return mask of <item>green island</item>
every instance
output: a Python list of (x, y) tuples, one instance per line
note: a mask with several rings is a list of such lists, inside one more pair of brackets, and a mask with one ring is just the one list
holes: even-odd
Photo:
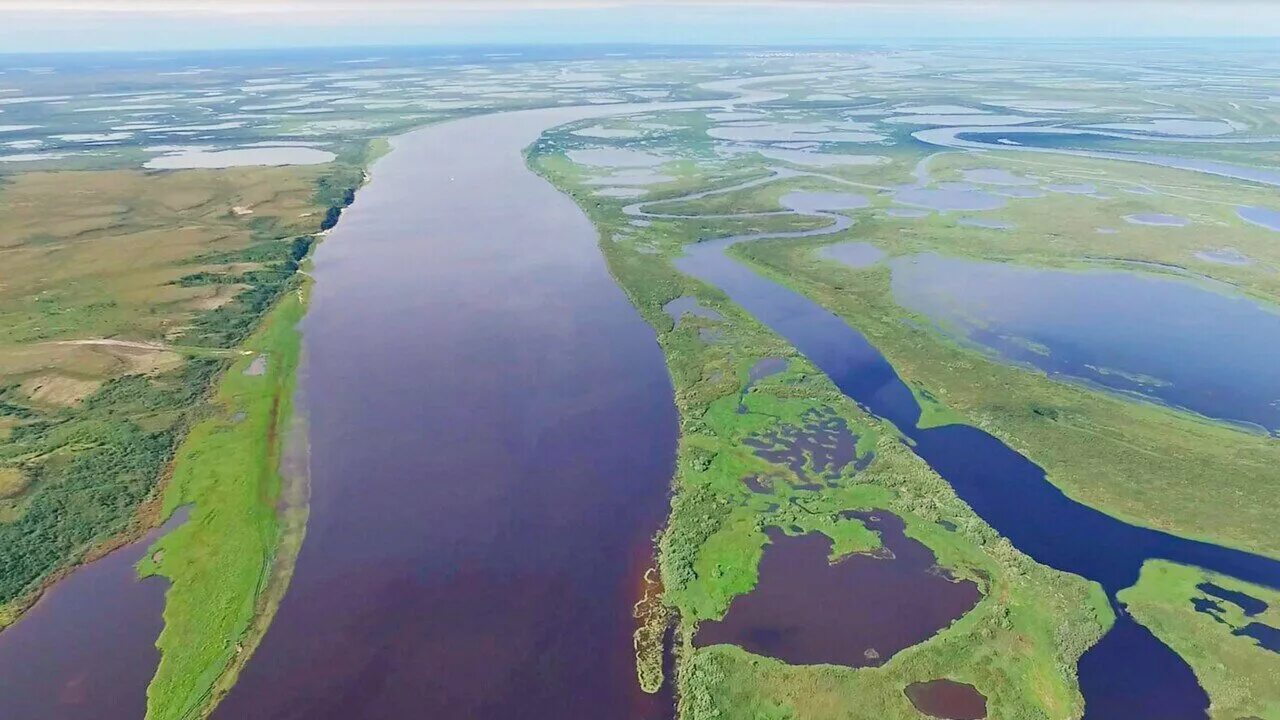
[[(917, 717), (903, 690), (936, 677), (976, 686), (994, 717), (1071, 717), (1081, 713), (1074, 663), (1113, 622), (1105, 595), (1095, 586), (1069, 613), (1069, 588), (1080, 579), (1036, 565), (997, 536), (916, 456), (895, 428), (849, 401), (806, 358), (715, 289), (676, 270), (691, 243), (743, 234), (765, 238), (729, 246), (728, 255), (831, 309), (869, 340), (907, 383), (921, 407), (920, 429), (963, 424), (983, 429), (1045, 469), (1049, 480), (1074, 499), (1134, 525), (1278, 558), (1280, 549), (1268, 529), (1280, 508), (1270, 488), (1280, 453), (1271, 428), (1217, 419), (1153, 399), (1148, 391), (1169, 386), (1162, 378), (1100, 365), (1086, 365), (1099, 378), (1135, 385), (1128, 393), (1053, 376), (1027, 362), (1009, 362), (964, 334), (989, 327), (981, 316), (948, 322), (903, 305), (894, 290), (895, 263), (932, 255), (1037, 272), (1113, 273), (1168, 282), (1272, 307), (1280, 298), (1274, 230), (1241, 221), (1237, 208), (1267, 205), (1274, 190), (1261, 184), (1111, 159), (987, 151), (916, 153), (882, 145), (842, 163), (817, 150), (717, 152), (706, 113), (678, 111), (609, 120), (597, 138), (582, 139), (581, 123), (547, 133), (529, 152), (531, 166), (576, 199), (595, 224), (611, 271), (660, 338), (675, 388), (682, 434), (671, 518), (658, 544), (665, 611), (651, 608), (637, 640), (641, 684), (656, 688), (661, 675), (658, 627), (668, 612), (676, 627), (680, 717)], [(841, 512), (872, 508), (890, 510), (958, 577), (982, 578), (983, 598), (979, 605), (929, 640), (896, 654), (880, 667), (790, 664), (731, 645), (697, 645), (698, 625), (725, 621), (736, 599), (756, 591), (762, 559), (781, 534), (824, 533), (831, 541), (833, 569), (852, 554), (876, 552), (877, 533)], [(1223, 688), (1223, 667), (1268, 665), (1269, 651), (1242, 637), (1227, 652), (1174, 634), (1174, 618), (1196, 613), (1185, 590), (1158, 583), (1150, 560), (1139, 584), (1118, 597), (1136, 618), (1189, 663), (1211, 698), (1213, 717), (1272, 716), (1268, 689), (1246, 683)], [(808, 455), (804, 469), (780, 467), (752, 449), (804, 425), (814, 411), (842, 417), (870, 464), (820, 488), (810, 482), (820, 459)], [(992, 204), (996, 212), (895, 212), (894, 197), (915, 187), (981, 195), (973, 177), (1048, 189)], [(860, 210), (796, 211), (793, 197), (845, 198), (851, 193), (866, 199)], [(787, 101), (743, 119), (743, 126), (764, 125), (771, 113), (831, 122), (821, 108), (798, 111)], [(852, 266), (825, 254), (827, 247), (860, 244), (871, 260)], [(1040, 660), (1009, 664), (1015, 653), (986, 656), (984, 648), (1031, 644)], [(1018, 349), (1046, 357), (1052, 350), (1026, 337), (1000, 336)], [(1199, 612), (1195, 632), (1230, 636), (1223, 623)], [(637, 191), (626, 187), (630, 164), (642, 164), (651, 176)], [(754, 369), (770, 358), (786, 358), (786, 371), (759, 378)], [(848, 229), (826, 233), (841, 213), (852, 221)], [(1058, 625), (1038, 611), (1054, 605)], [(841, 700), (866, 698), (856, 711)]]

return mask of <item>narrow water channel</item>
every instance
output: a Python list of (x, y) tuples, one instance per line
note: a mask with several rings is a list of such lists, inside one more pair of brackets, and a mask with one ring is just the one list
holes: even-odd
[[(666, 515), (677, 428), (666, 369), (654, 336), (609, 276), (597, 248), (597, 233), (575, 204), (525, 168), (521, 151), (550, 126), (603, 115), (721, 105), (724, 101), (557, 109), (482, 116), (426, 128), (400, 138), (316, 256), (314, 301), (305, 322), (313, 486), (308, 533), (289, 592), (260, 649), (215, 717), (232, 720), (263, 718), (658, 718), (670, 715), (670, 696), (644, 696), (634, 680), (630, 612), (652, 535)], [(1098, 580), (1111, 593), (1132, 583), (1144, 558), (1161, 557), (1194, 564), (1265, 585), (1280, 586), (1280, 563), (1127, 525), (1064, 498), (1037, 467), (990, 436), (965, 426), (916, 431), (919, 408), (887, 362), (860, 335), (818, 305), (756, 274), (723, 253), (738, 238), (696, 246), (680, 267), (718, 287), (797, 346), (849, 395), (913, 436), (917, 449), (990, 524), (1039, 561)], [(1207, 702), (1184, 664), (1134, 622), (1125, 619), (1081, 664), (1082, 681), (1094, 720), (1203, 718)], [(136, 607), (140, 620), (121, 623), (122, 640), (152, 653), (131, 663), (101, 645), (85, 649), (83, 666), (94, 690), (78, 697), (101, 718), (138, 718), (159, 627), (158, 585), (118, 582), (101, 598), (93, 583), (64, 587), (73, 606)], [(73, 659), (79, 639), (37, 612), (1, 636), (20, 650)], [(93, 566), (117, 579), (132, 579), (129, 555), (118, 553)], [(1154, 703), (1135, 715), (1120, 709), (1115, 690)], [(709, 83), (705, 88), (738, 93), (746, 84), (782, 77)], [(24, 624), (43, 640), (19, 647)], [(743, 105), (778, 97), (759, 94), (735, 101)], [(3, 717), (77, 717), (40, 712)], [(48, 681), (19, 692), (50, 692)]]
[[(159, 653), (154, 643), (163, 625), (161, 615), (167, 581), (158, 577), (139, 581), (134, 567), (158, 538), (186, 520), (187, 511), (181, 508), (160, 528), (94, 562), (77, 568), (47, 591), (18, 623), (0, 633), (0, 718), (7, 720), (136, 720), (144, 716), (146, 707), (145, 689), (159, 662)], [(105, 659), (110, 658), (111, 672), (103, 672)]]

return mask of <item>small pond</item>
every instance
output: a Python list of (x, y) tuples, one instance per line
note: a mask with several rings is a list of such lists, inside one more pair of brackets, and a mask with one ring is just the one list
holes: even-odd
[(830, 153), (774, 148), (763, 148), (756, 151), (764, 157), (776, 160), (814, 167), (865, 166), (881, 165), (887, 163), (888, 159), (882, 156), (875, 155)]
[(866, 197), (857, 194), (834, 192), (796, 191), (785, 194), (779, 201), (781, 206), (789, 210), (801, 213), (819, 213), (817, 212), (866, 208), (871, 204)]
[(942, 720), (980, 720), (987, 716), (986, 698), (971, 685), (950, 680), (941, 679), (924, 682), (914, 683), (908, 686), (904, 692), (915, 708), (925, 715)]
[(1169, 214), (1157, 213), (1146, 213), (1126, 216), (1125, 220), (1131, 224), (1152, 226), (1171, 227), (1185, 227), (1191, 224), (1190, 220), (1179, 216)]
[(1271, 230), (1280, 232), (1280, 211), (1272, 209), (1260, 207), (1240, 207), (1237, 212), (1240, 218), (1248, 222), (1265, 228)]
[(286, 146), (282, 147), (260, 147), (220, 150), (196, 147), (172, 149), (144, 163), (144, 167), (151, 169), (189, 169), (193, 168), (216, 169), (244, 166), (267, 166), (323, 164), (332, 161), (336, 156), (333, 152), (307, 147)]
[(570, 150), (565, 154), (570, 160), (576, 163), (595, 167), (618, 168), (629, 168), (654, 167), (667, 162), (670, 158), (655, 154), (642, 151), (618, 148), (592, 148)]
[(679, 327), (684, 316), (689, 315), (713, 321), (719, 321), (723, 319), (721, 314), (713, 309), (702, 306), (694, 296), (681, 296), (664, 305), (663, 310), (670, 316), (677, 327)]
[(1014, 174), (1007, 170), (998, 168), (978, 168), (963, 170), (964, 180), (973, 183), (1010, 186), (1024, 186), (1037, 184), (1037, 180), (1020, 175)]
[(1236, 266), (1246, 266), (1252, 264), (1252, 259), (1234, 248), (1227, 247), (1211, 250), (1199, 251), (1194, 254), (1195, 257), (1201, 260), (1218, 264)]
[(976, 583), (955, 580), (936, 567), (934, 555), (924, 545), (904, 535), (902, 519), (880, 510), (848, 514), (881, 535), (882, 548), (871, 554), (856, 554), (830, 563), (831, 540), (817, 533), (793, 537), (769, 529), (770, 541), (760, 562), (758, 587), (734, 600), (724, 620), (701, 623), (695, 640), (699, 646), (731, 643), (757, 654), (777, 658), (791, 664), (835, 664), (860, 667), (881, 665), (898, 652), (928, 639), (973, 608), (981, 597)]
[(959, 189), (907, 187), (899, 190), (893, 195), (896, 203), (917, 206), (939, 211), (983, 211), (1003, 208), (1007, 203), (1006, 197), (977, 190)]

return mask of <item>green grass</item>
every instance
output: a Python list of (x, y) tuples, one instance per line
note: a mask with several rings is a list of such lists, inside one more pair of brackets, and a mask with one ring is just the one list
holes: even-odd
[[(1234, 720), (1247, 717), (1274, 720), (1280, 718), (1280, 655), (1261, 647), (1251, 638), (1233, 635), (1231, 630), (1255, 621), (1280, 627), (1280, 591), (1253, 585), (1193, 567), (1153, 559), (1144, 565), (1138, 583), (1117, 595), (1133, 616), (1186, 660), (1211, 699), (1210, 716), (1215, 720)], [(1198, 584), (1210, 582), (1229, 590), (1245, 593), (1266, 603), (1269, 610), (1252, 618), (1245, 618), (1242, 608), (1209, 595), (1197, 588)], [(1195, 597), (1215, 600), (1223, 606), (1222, 622), (1193, 608), (1192, 601)]]
[[(786, 227), (794, 218), (757, 218), (747, 222), (655, 222), (634, 242), (618, 203), (593, 197), (578, 173), (565, 163), (554, 136), (535, 147), (530, 163), (577, 199), (602, 231), (602, 246), (611, 270), (640, 312), (655, 328), (672, 376), (682, 429), (670, 519), (658, 545), (665, 600), (678, 618), (678, 694), (682, 719), (794, 717), (918, 718), (901, 692), (909, 683), (946, 676), (972, 683), (991, 699), (992, 718), (1078, 717), (1083, 709), (1074, 674), (1077, 659), (1108, 627), (1113, 618), (1100, 588), (1081, 579), (1040, 566), (1017, 551), (973, 513), (927, 465), (907, 449), (895, 428), (863, 412), (786, 342), (729, 301), (722, 293), (679, 274), (670, 262), (684, 244), (710, 232), (718, 235), (744, 227)], [(858, 521), (841, 519), (841, 510), (888, 509), (904, 518), (908, 534), (930, 548), (944, 567), (979, 584), (985, 596), (973, 610), (931, 639), (900, 653), (880, 668), (792, 667), (727, 646), (696, 649), (691, 640), (699, 621), (722, 617), (735, 597), (754, 589), (767, 526), (829, 535), (835, 556), (874, 548), (879, 540)], [(741, 441), (769, 430), (798, 423), (813, 410), (836, 414), (857, 437), (858, 454), (875, 453), (870, 466), (858, 473), (847, 472), (821, 489), (807, 489), (790, 469), (765, 461)], [(680, 295), (691, 295), (724, 317), (720, 323), (687, 316), (677, 328), (661, 307)], [(752, 363), (764, 357), (788, 357), (788, 370), (758, 382), (743, 400), (748, 412), (736, 411)], [(710, 177), (720, 187), (752, 176), (744, 172), (710, 173), (701, 167), (671, 184), (685, 188)], [(771, 493), (752, 493), (743, 482), (745, 475), (770, 477)], [(713, 344), (700, 339), (698, 329), (715, 325), (723, 339)]]
[(195, 424), (178, 450), (172, 478), (164, 498), (165, 516), (184, 504), (192, 507), (188, 520), (157, 543), (149, 559), (140, 566), (141, 575), (163, 574), (171, 584), (166, 594), (165, 627), (157, 642), (162, 658), (148, 692), (147, 719), (174, 720), (200, 716), (216, 699), (215, 689), (230, 687), (225, 674), (242, 666), (257, 639), (250, 636), (262, 611), (259, 601), (271, 575), (283, 524), (277, 506), (281, 492), (280, 460), (282, 440), (288, 429), (301, 338), (295, 326), (306, 309), (299, 292), (286, 295), (244, 347), (268, 355), (267, 371), (258, 377), (243, 374), (252, 359), (246, 357), (236, 362), (221, 380), (214, 399), (215, 415)]
[[(716, 291), (681, 276), (669, 264), (685, 244), (709, 237), (816, 226), (812, 218), (657, 218), (638, 231), (619, 210), (628, 202), (599, 197), (584, 181), (590, 176), (560, 154), (576, 142), (557, 130), (535, 145), (534, 166), (576, 198), (599, 226), (610, 267), (641, 313), (656, 328), (673, 376), (682, 430), (672, 512), (659, 549), (667, 602), (679, 618), (679, 693), (681, 718), (918, 718), (901, 691), (911, 682), (946, 677), (973, 684), (988, 698), (991, 718), (1077, 717), (1083, 712), (1074, 677), (1076, 660), (1111, 622), (1111, 611), (1099, 589), (1036, 565), (1012, 548), (957, 500), (947, 485), (905, 448), (894, 429), (849, 404), (814, 367)], [(869, 241), (892, 255), (932, 252), (1071, 269), (1104, 266), (1176, 275), (1180, 266), (1265, 300), (1280, 298), (1280, 284), (1269, 269), (1280, 259), (1271, 234), (1235, 219), (1235, 204), (1268, 205), (1267, 192), (1228, 181), (1122, 163), (985, 153), (980, 158), (957, 153), (937, 156), (931, 166), (938, 180), (959, 180), (962, 168), (999, 166), (1050, 177), (1057, 182), (1093, 182), (1108, 199), (1053, 194), (987, 214), (1018, 223), (1009, 233), (961, 226), (954, 215), (907, 221), (858, 216), (856, 226), (839, 236), (742, 244), (731, 252), (838, 312), (882, 350), (920, 400), (923, 427), (962, 423), (978, 425), (1037, 462), (1073, 497), (1133, 523), (1274, 555), (1280, 547), (1267, 529), (1280, 508), (1280, 499), (1268, 490), (1280, 447), (1270, 438), (1189, 414), (1049, 379), (1041, 373), (996, 362), (950, 338), (894, 303), (885, 266), (857, 270), (815, 257), (814, 247), (848, 238)], [(875, 542), (858, 523), (836, 524), (837, 512), (849, 508), (886, 508), (904, 517), (908, 532), (934, 551), (940, 564), (979, 582), (985, 596), (975, 609), (928, 641), (906, 650), (880, 668), (793, 667), (728, 646), (696, 649), (691, 640), (699, 620), (720, 618), (738, 595), (752, 590), (768, 527), (826, 533), (837, 542), (832, 555), (863, 550)], [(859, 436), (860, 452), (874, 446), (877, 456), (867, 471), (817, 491), (797, 488), (797, 478), (757, 458), (741, 441), (767, 428), (794, 423), (801, 413), (817, 408), (833, 409)], [(774, 211), (782, 194), (797, 189), (851, 190), (848, 186), (813, 177), (782, 180), (727, 194), (648, 206), (655, 212), (698, 215)], [(662, 167), (675, 180), (648, 188), (650, 202), (763, 177), (765, 166), (749, 156)], [(752, 361), (770, 355), (790, 358), (790, 370), (762, 382), (746, 397), (747, 414), (735, 410)], [(719, 323), (686, 317), (678, 329), (660, 310), (665, 301), (690, 294), (725, 318)], [(1164, 211), (1194, 217), (1196, 225), (1181, 232), (1127, 225), (1124, 214)], [(891, 166), (846, 170), (845, 180), (877, 184), (900, 182), (915, 158), (896, 156)], [(1251, 266), (1217, 266), (1194, 258), (1199, 249), (1234, 246), (1259, 262)], [(744, 490), (743, 476), (779, 477), (768, 496)], [(698, 329), (715, 324), (723, 339), (714, 345), (699, 340)], [(1124, 193), (1137, 185), (1153, 186), (1170, 197)], [(1118, 237), (1095, 231), (1118, 226)], [(867, 192), (876, 208), (884, 197)]]
[[(289, 422), (299, 339), (295, 326), (305, 309), (305, 283), (298, 270), (323, 225), (334, 223), (362, 180), (364, 166), (381, 145), (346, 148), (338, 161), (321, 167), (142, 173), (133, 171), (34, 173), (17, 176), (0, 191), (11, 204), (0, 210), (0, 240), (14, 271), (0, 290), (0, 364), (0, 473), (8, 490), (0, 500), (0, 623), (13, 622), (46, 584), (91, 553), (137, 536), (180, 506), (193, 506), (187, 522), (161, 540), (139, 572), (169, 577), (159, 666), (148, 691), (148, 719), (181, 720), (206, 715), (251, 655), (286, 588), (305, 525), (306, 508), (293, 484), (283, 488), (277, 466)], [(268, 355), (266, 374), (251, 377), (242, 373), (258, 352)], [(67, 208), (66, 193), (78, 195), (81, 204)], [(125, 341), (133, 345), (101, 344), (101, 337)]]

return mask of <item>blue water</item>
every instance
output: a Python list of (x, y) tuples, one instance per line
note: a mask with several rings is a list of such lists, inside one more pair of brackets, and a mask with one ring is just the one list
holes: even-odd
[(1275, 231), (1280, 232), (1280, 211), (1261, 207), (1251, 207), (1243, 206), (1238, 209), (1238, 214), (1240, 218), (1250, 223)]
[[(840, 390), (873, 413), (895, 423), (914, 443), (913, 450), (933, 467), (980, 516), (1025, 553), (1041, 563), (1097, 581), (1110, 596), (1134, 583), (1145, 560), (1156, 558), (1194, 565), (1261, 585), (1280, 588), (1280, 561), (1132, 526), (1068, 498), (1046, 479), (1044, 470), (982, 430), (961, 425), (921, 430), (916, 427), (921, 411), (909, 388), (865, 337), (821, 305), (758, 274), (725, 254), (726, 247), (747, 238), (729, 238), (692, 245), (677, 263), (680, 270), (723, 290), (731, 299), (788, 340), (836, 383)], [(1083, 656), (1078, 669), (1088, 720), (1205, 720), (1209, 700), (1185, 662), (1114, 604), (1119, 618), (1109, 634)]]
[(891, 260), (893, 294), (898, 303), (937, 322), (940, 326), (990, 350), (1007, 360), (1031, 365), (1051, 375), (1081, 379), (1114, 390), (1135, 394), (1214, 418), (1256, 425), (1280, 432), (1280, 313), (1242, 296), (1219, 292), (1194, 282), (1119, 271), (1066, 271), (923, 254)]
[(1197, 589), (1218, 600), (1207, 598), (1192, 598), (1193, 606), (1197, 611), (1211, 616), (1218, 622), (1230, 627), (1233, 635), (1252, 638), (1259, 646), (1272, 652), (1280, 653), (1280, 629), (1260, 622), (1250, 622), (1242, 627), (1236, 627), (1223, 617), (1224, 609), (1221, 600), (1239, 606), (1246, 618), (1256, 617), (1268, 609), (1267, 603), (1244, 593), (1227, 589), (1210, 582), (1197, 584)]

